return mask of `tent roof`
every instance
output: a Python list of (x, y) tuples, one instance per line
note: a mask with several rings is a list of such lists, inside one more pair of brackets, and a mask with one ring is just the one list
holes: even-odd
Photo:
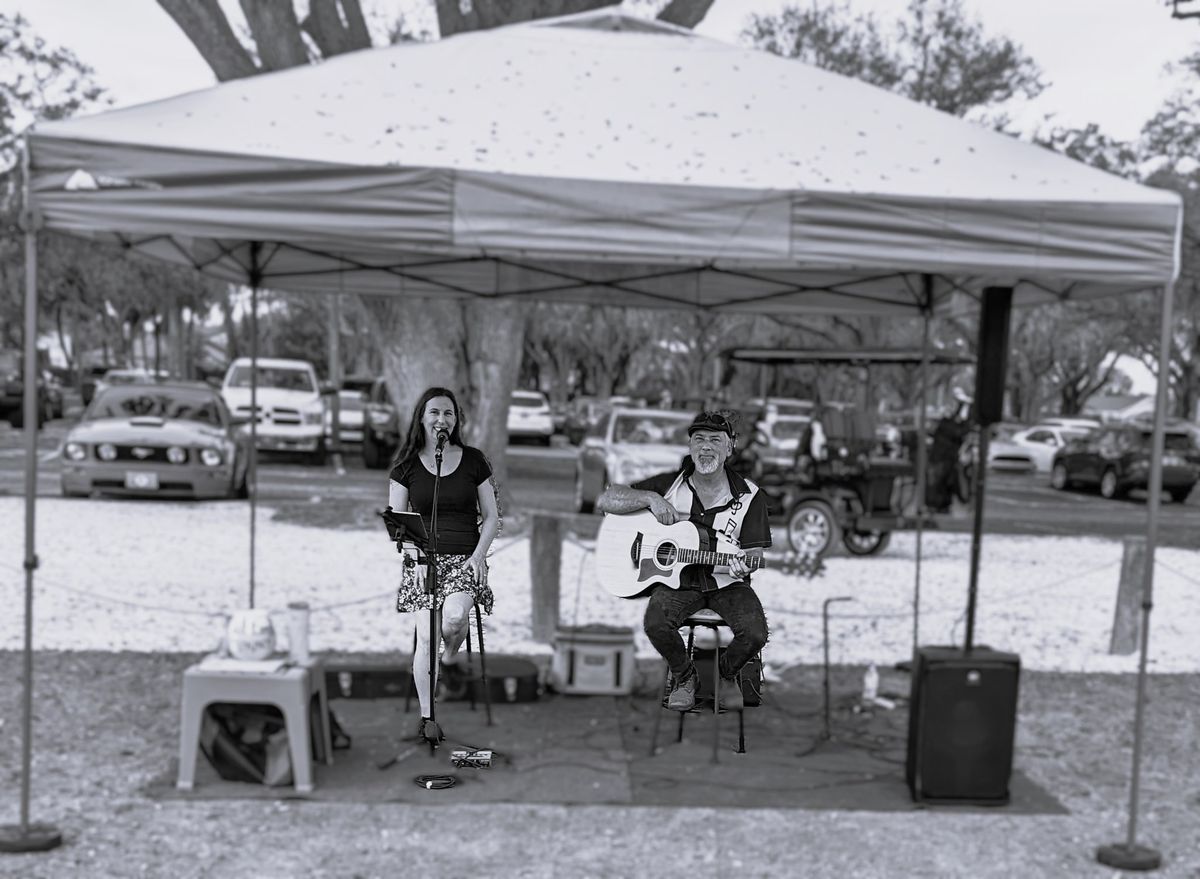
[[(602, 11), (339, 56), (320, 64), (244, 79), (153, 103), (39, 126), (30, 137), (35, 196), (49, 228), (120, 241), (234, 281), (246, 281), (256, 268), (267, 287), (421, 295), (490, 296), (532, 292), (541, 298), (649, 305), (685, 304), (757, 311), (908, 311), (924, 303), (919, 273), (935, 274), (935, 298), (990, 283), (1017, 284), (1019, 302), (1096, 295), (1162, 284), (1174, 276), (1181, 205), (1176, 194), (1135, 184), (849, 78), (616, 11)], [(250, 241), (266, 243), (251, 263)]]

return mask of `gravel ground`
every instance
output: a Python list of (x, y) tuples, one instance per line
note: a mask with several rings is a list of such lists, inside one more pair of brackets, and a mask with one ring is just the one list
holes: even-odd
[[(946, 809), (902, 814), (541, 805), (430, 807), (278, 801), (158, 802), (144, 796), (145, 783), (169, 771), (176, 744), (179, 672), (219, 641), (224, 614), (246, 604), (248, 571), (245, 504), (39, 503), (36, 641), (38, 653), (33, 818), (53, 821), (66, 832), (67, 844), (52, 854), (0, 858), (0, 877), (387, 877), (421, 871), (433, 876), (636, 876), (679, 872), (691, 876), (835, 876), (1110, 877), (1093, 859), (1095, 845), (1125, 839), (1130, 762), (1134, 657), (1106, 655), (1121, 558), (1120, 543), (1104, 540), (988, 536), (984, 542), (977, 641), (1019, 652), (1024, 661), (1016, 765), (1071, 810), (1068, 816), (965, 814)], [(1158, 550), (1139, 838), (1163, 850), (1166, 877), (1200, 878), (1200, 751), (1193, 742), (1200, 722), (1199, 567), (1194, 551)], [(385, 651), (410, 643), (404, 624), (390, 609), (397, 557), (364, 515), (337, 531), (281, 521), (264, 509), (259, 515), (258, 605), (275, 609), (302, 598), (314, 604), (312, 644), (317, 651)], [(834, 606), (832, 660), (843, 667), (890, 661), (907, 653), (912, 639), (913, 535), (900, 533), (881, 558), (830, 558), (825, 576), (809, 581), (767, 572), (755, 581), (773, 624), (768, 659), (778, 675), (810, 674), (820, 655), (820, 608), (824, 598), (847, 594), (855, 601)], [(921, 642), (944, 643), (961, 639), (969, 537), (931, 533), (923, 546)], [(499, 604), (489, 624), (489, 647), (500, 652), (545, 653), (545, 646), (531, 642), (528, 541), (508, 533), (497, 542), (491, 573)], [(612, 599), (594, 584), (588, 545), (567, 541), (562, 556), (562, 621), (638, 624), (642, 604)], [(17, 820), (20, 686), (0, 686), (0, 823)], [(0, 598), (11, 611), (0, 616), (0, 680), (19, 681), (23, 579), (16, 552), (1, 561)], [(20, 499), (0, 499), (0, 529), (21, 534)]]

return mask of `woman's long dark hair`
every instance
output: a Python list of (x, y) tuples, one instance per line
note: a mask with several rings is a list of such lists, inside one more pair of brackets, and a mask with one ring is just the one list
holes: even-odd
[(431, 399), (441, 396), (450, 398), (455, 411), (455, 422), (449, 434), (449, 442), (459, 446), (463, 446), (460, 430), (463, 420), (462, 411), (453, 392), (445, 387), (430, 387), (420, 396), (412, 412), (407, 434), (393, 461), (393, 467), (418, 456), (426, 442), (426, 432), (422, 422), (424, 410)]

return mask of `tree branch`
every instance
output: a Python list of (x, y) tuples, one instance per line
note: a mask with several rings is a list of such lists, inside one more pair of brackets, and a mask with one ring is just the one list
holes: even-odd
[[(309, 14), (300, 25), (317, 45), (323, 57), (331, 57), (338, 54), (368, 48), (371, 44), (362, 13), (359, 0), (310, 0)], [(344, 25), (342, 20), (343, 14), (346, 20)]]
[(279, 70), (306, 65), (310, 60), (291, 0), (240, 0), (240, 5), (247, 20), (263, 66), (267, 70)]
[(494, 28), (499, 26), (583, 12), (618, 4), (621, 0), (473, 0), (464, 6), (461, 0), (436, 0), (436, 10), (441, 37), (445, 38), (457, 33)]
[(702, 21), (713, 4), (714, 0), (671, 0), (668, 4), (657, 16), (658, 20), (688, 28), (693, 28)]
[(197, 49), (218, 79), (222, 82), (254, 75), (259, 72), (251, 56), (238, 40), (217, 0), (158, 0), (159, 5), (176, 23)]

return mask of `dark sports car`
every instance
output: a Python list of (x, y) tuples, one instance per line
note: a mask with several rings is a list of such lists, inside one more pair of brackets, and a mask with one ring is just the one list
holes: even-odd
[(151, 385), (113, 386), (98, 393), (79, 422), (66, 436), (62, 450), (62, 492), (64, 496), (85, 496), (98, 492), (135, 496), (213, 498), (246, 496), (249, 440), (240, 425), (236, 425), (219, 393), (205, 384), (166, 383)]

